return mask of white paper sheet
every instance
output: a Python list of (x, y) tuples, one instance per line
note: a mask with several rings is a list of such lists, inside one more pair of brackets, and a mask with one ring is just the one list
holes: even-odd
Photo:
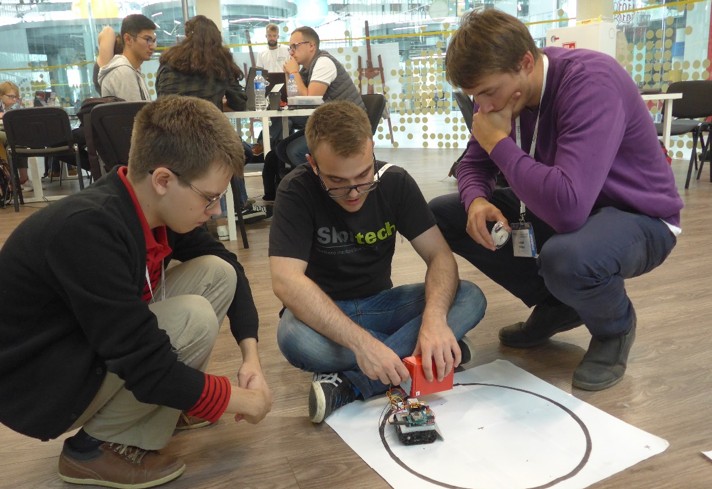
[(584, 488), (665, 450), (668, 442), (625, 423), (549, 384), (506, 361), (497, 361), (455, 374), (455, 387), (450, 391), (424, 397), (434, 412), (438, 427), (444, 438), (431, 444), (405, 446), (399, 442), (393, 426), (383, 420), (387, 404), (385, 396), (364, 402), (358, 401), (341, 408), (328, 418), (327, 422), (357, 454), (395, 488), (425, 488), (444, 487), (490, 489), (557, 488)]

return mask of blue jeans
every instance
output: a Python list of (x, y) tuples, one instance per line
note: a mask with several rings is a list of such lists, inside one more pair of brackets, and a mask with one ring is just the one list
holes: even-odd
[(297, 137), (293, 139), (285, 139), (286, 146), (285, 151), (288, 158), (288, 162), (294, 167), (306, 162), (306, 155), (308, 152), (306, 137), (302, 135), (301, 137)]
[[(576, 310), (593, 336), (615, 336), (629, 331), (636, 319), (633, 306), (625, 290), (624, 280), (647, 273), (662, 263), (676, 244), (676, 239), (666, 224), (659, 219), (609, 207), (594, 210), (582, 227), (574, 232), (558, 234), (527, 209), (526, 220), (532, 223), (539, 252), (538, 259), (513, 258), (511, 239), (503, 248), (493, 252), (474, 242), (465, 229), (467, 216), (457, 193), (434, 198), (429, 205), (435, 215), (440, 229), (453, 250), (529, 306), (536, 305), (551, 295)], [(510, 222), (517, 222), (519, 215), (519, 202), (511, 188), (495, 190), (490, 202), (499, 208)]]
[[(336, 305), (352, 320), (361, 326), (391, 349), (401, 358), (409, 357), (416, 347), (425, 305), (425, 288), (423, 283), (395, 287), (366, 298), (335, 301)], [(317, 332), (299, 320), (287, 308), (278, 325), (277, 338), (279, 347), (286, 359), (294, 366), (310, 372), (324, 373), (337, 372), (344, 374), (356, 387), (365, 399), (386, 391), (388, 387), (379, 381), (370, 379), (360, 371), (353, 352)], [(460, 281), (456, 296), (447, 315), (447, 322), (458, 341), (481, 320), (485, 313), (486, 301), (480, 289), (470, 281)]]

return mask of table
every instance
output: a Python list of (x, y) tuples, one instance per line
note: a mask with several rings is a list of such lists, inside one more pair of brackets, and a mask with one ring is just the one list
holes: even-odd
[(283, 136), (286, 137), (288, 134), (288, 117), (310, 116), (316, 108), (310, 108), (308, 109), (267, 110), (259, 111), (255, 110), (251, 111), (225, 112), (225, 116), (229, 119), (245, 119), (250, 118), (257, 119), (261, 119), (263, 128), (262, 133), (262, 142), (264, 150), (265, 155), (271, 150), (269, 136), (269, 128), (270, 118), (275, 117), (282, 117)]
[[(271, 150), (269, 128), (270, 118), (277, 117), (282, 118), (283, 138), (288, 136), (288, 117), (310, 116), (316, 108), (310, 108), (308, 109), (298, 109), (276, 110), (224, 112), (224, 114), (228, 119), (235, 120), (254, 118), (261, 119), (262, 123), (262, 134), (263, 154), (266, 155)], [(237, 239), (237, 228), (235, 222), (235, 217), (234, 200), (231, 186), (228, 186), (228, 191), (226, 195), (226, 201), (228, 221), (228, 239), (232, 241)], [(259, 172), (255, 172), (252, 176), (259, 176)]]
[(669, 149), (670, 138), (671, 134), (672, 116), (672, 108), (674, 100), (681, 99), (683, 95), (680, 93), (645, 93), (640, 96), (646, 101), (656, 101), (661, 100), (664, 102), (663, 115), (663, 143), (666, 149)]

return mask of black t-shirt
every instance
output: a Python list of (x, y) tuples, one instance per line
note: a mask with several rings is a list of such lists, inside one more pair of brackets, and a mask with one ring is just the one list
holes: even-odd
[(292, 171), (279, 185), (269, 239), (269, 255), (294, 258), (309, 262), (305, 274), (334, 300), (367, 297), (392, 287), (391, 268), (397, 232), (410, 241), (435, 225), (436, 221), (416, 183), (404, 169), (392, 166), (382, 173), (378, 187), (369, 193), (361, 209), (355, 213), (347, 212), (326, 194), (311, 167), (307, 163)]

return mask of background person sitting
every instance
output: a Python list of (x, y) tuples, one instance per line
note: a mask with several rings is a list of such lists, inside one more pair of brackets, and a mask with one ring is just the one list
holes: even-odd
[[(365, 111), (366, 109), (360, 94), (351, 77), (341, 63), (329, 53), (320, 49), (320, 40), (316, 31), (310, 27), (304, 26), (294, 30), (290, 37), (290, 57), (285, 63), (283, 68), (287, 77), (293, 74), (300, 96), (321, 96), (324, 102), (335, 100), (346, 100), (352, 102)], [(276, 187), (285, 172), (285, 168), (293, 168), (306, 162), (307, 145), (303, 130), (300, 130), (281, 141), (277, 146), (274, 154), (265, 156), (265, 162), (263, 170), (264, 201), (274, 200)], [(307, 118), (291, 118), (294, 129), (303, 129)]]
[[(20, 94), (19, 87), (14, 83), (10, 81), (0, 82), (0, 118), (1, 120), (5, 112), (12, 110), (17, 109), (22, 107), (22, 100)], [(27, 157), (19, 156), (14, 159), (19, 175), (19, 184), (24, 186), (26, 190), (33, 190), (32, 184), (29, 180), (28, 171), (28, 161)], [(0, 142), (6, 154), (7, 137), (4, 130), (0, 130)]]

